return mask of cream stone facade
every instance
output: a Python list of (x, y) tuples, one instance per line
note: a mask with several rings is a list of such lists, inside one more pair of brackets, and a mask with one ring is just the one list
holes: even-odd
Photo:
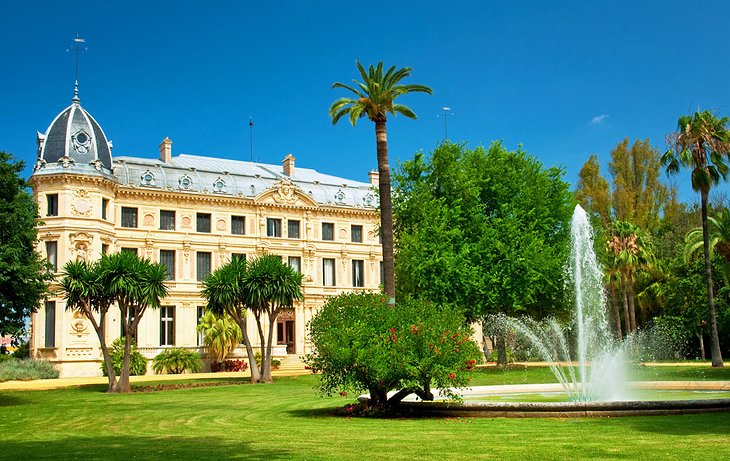
[[(165, 264), (170, 272), (169, 293), (161, 309), (147, 311), (139, 325), (136, 338), (140, 351), (149, 359), (168, 347), (183, 347), (205, 352), (195, 328), (206, 304), (200, 293), (202, 277), (239, 255), (249, 258), (266, 253), (279, 255), (302, 272), (304, 299), (278, 319), (274, 357), (300, 357), (310, 350), (306, 324), (329, 297), (345, 291), (377, 290), (381, 282), (381, 247), (378, 240), (377, 194), (373, 190), (378, 174), (371, 172), (369, 184), (322, 174), (314, 170), (296, 167), (294, 157), (288, 154), (280, 165), (274, 165), (188, 155), (172, 156), (172, 141), (166, 138), (160, 146), (159, 158), (120, 157), (112, 159), (110, 143), (95, 120), (81, 107), (76, 93), (71, 105), (57, 116), (45, 134), (38, 134), (38, 161), (30, 181), (40, 210), (39, 251), (55, 264), (58, 277), (67, 260), (96, 260), (105, 252), (132, 251), (145, 258)], [(62, 376), (100, 376), (101, 353), (98, 340), (88, 318), (67, 310), (62, 296), (54, 294), (31, 318), (31, 357), (48, 359), (58, 365)], [(107, 321), (106, 339), (109, 343), (121, 335), (119, 312), (112, 308)], [(257, 339), (251, 319), (250, 338)], [(240, 348), (233, 355), (245, 356)]]

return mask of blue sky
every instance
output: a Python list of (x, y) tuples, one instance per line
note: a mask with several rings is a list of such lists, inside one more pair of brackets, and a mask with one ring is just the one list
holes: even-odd
[[(296, 156), (297, 165), (365, 182), (369, 170), (376, 167), (374, 129), (366, 119), (353, 128), (345, 120), (333, 127), (326, 109), (343, 92), (329, 88), (334, 81), (348, 82), (356, 76), (355, 61), (413, 67), (411, 82), (432, 86), (433, 96), (417, 94), (401, 98), (420, 116), (416, 121), (398, 117), (388, 121), (391, 164), (411, 157), (416, 150), (431, 151), (445, 135), (441, 108), (448, 105), (454, 112), (448, 120), (449, 138), (475, 146), (501, 139), (510, 150), (520, 145), (548, 165), (564, 165), (567, 181), (575, 182), (579, 169), (591, 153), (597, 153), (605, 166), (611, 149), (624, 137), (647, 138), (663, 152), (665, 135), (674, 129), (679, 115), (702, 108), (730, 116), (730, 61), (727, 50), (730, 2), (645, 1), (611, 2), (559, 1), (386, 2), (203, 1), (37, 1), (4, 2), (1, 82), (5, 109), (0, 117), (0, 150), (11, 152), (32, 166), (35, 158), (35, 131), (44, 132), (54, 117), (71, 102), (75, 61), (67, 50), (76, 34), (86, 38), (88, 50), (81, 56), (80, 91), (81, 104), (98, 120), (115, 146), (113, 154), (158, 157), (158, 145), (166, 135), (173, 139), (173, 155), (184, 153), (249, 160), (248, 114), (254, 116), (254, 160), (278, 164), (288, 152)], [(696, 201), (686, 180), (679, 180), (683, 200)]]

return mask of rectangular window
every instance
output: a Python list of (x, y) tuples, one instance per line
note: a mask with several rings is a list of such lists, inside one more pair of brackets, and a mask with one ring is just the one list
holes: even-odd
[(267, 237), (281, 237), (281, 219), (271, 218), (267, 218)]
[(197, 280), (200, 281), (204, 280), (211, 272), (211, 252), (197, 252), (196, 256)]
[(107, 210), (109, 202), (109, 200), (105, 198), (102, 198), (101, 207), (101, 219), (106, 220), (107, 218)]
[(361, 243), (363, 242), (363, 226), (361, 225), (351, 225), (351, 240), (352, 242)]
[(334, 223), (322, 223), (322, 240), (334, 241)]
[(107, 244), (102, 244), (101, 251), (102, 255), (105, 254), (107, 254), (109, 251), (109, 245)]
[(245, 235), (245, 216), (231, 216), (231, 233), (235, 235)]
[(197, 232), (206, 233), (211, 233), (211, 213), (197, 213), (196, 224), (196, 228)]
[(298, 220), (287, 220), (288, 229), (288, 233), (287, 237), (292, 239), (296, 239), (300, 238), (300, 221)]
[(333, 259), (323, 258), (323, 282), (324, 286), (335, 286), (336, 282), (335, 277), (335, 260)]
[(121, 252), (125, 252), (132, 253), (136, 255), (138, 254), (138, 252), (137, 248), (123, 247), (121, 248)]
[(171, 210), (160, 210), (160, 230), (175, 230), (175, 215), (176, 217), (175, 211)]
[(175, 306), (160, 306), (160, 346), (173, 346), (175, 343), (174, 324), (175, 318)]
[(247, 259), (246, 254), (240, 253), (232, 253), (231, 256), (232, 260), (235, 259), (241, 259), (245, 261)]
[(58, 216), (58, 194), (46, 194), (47, 202), (47, 216)]
[(55, 301), (46, 301), (45, 306), (45, 338), (44, 347), (51, 348), (55, 347), (55, 329), (56, 324), (55, 317), (56, 305)]
[(301, 257), (292, 256), (288, 256), (288, 264), (291, 268), (297, 272), (301, 273)]
[(58, 272), (58, 256), (57, 254), (58, 246), (56, 241), (47, 241), (45, 244), (46, 248), (47, 260), (51, 264), (53, 272)]
[(199, 331), (197, 331), (197, 325), (201, 325), (200, 324), (202, 318), (205, 314), (205, 306), (197, 306), (197, 319), (196, 323), (197, 339), (197, 345), (201, 347), (204, 343), (204, 337), (203, 332)]
[(121, 226), (128, 228), (137, 228), (137, 208), (125, 207), (121, 207)]
[(384, 286), (385, 282), (384, 266), (384, 262), (382, 261), (381, 260), (379, 264), (380, 268), (380, 285)]
[(162, 265), (166, 267), (168, 276), (166, 280), (175, 280), (175, 250), (160, 250), (159, 261)]
[(364, 260), (352, 260), (352, 287), (364, 287)]
[[(130, 308), (128, 311), (128, 322), (130, 326), (136, 318), (138, 310), (137, 308)], [(138, 332), (139, 324), (137, 327), (132, 331), (130, 335), (132, 340), (136, 343), (138, 338)], [(122, 317), (122, 322), (120, 322), (120, 337), (125, 337), (124, 326), (125, 321)]]

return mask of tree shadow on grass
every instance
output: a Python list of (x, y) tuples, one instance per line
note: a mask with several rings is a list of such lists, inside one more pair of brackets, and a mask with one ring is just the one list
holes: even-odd
[(715, 412), (709, 413), (690, 414), (671, 416), (628, 417), (624, 420), (636, 430), (652, 433), (683, 436), (716, 434), (721, 435), (726, 435), (730, 434), (730, 412)]
[(315, 418), (332, 417), (336, 417), (336, 409), (331, 407), (327, 408), (295, 409), (287, 411), (287, 415), (288, 414), (294, 417), (303, 418)]
[(14, 395), (0, 394), (0, 407), (16, 406), (23, 405), (28, 403), (27, 399)]
[(116, 436), (90, 437), (86, 438), (72, 437), (62, 439), (2, 441), (2, 455), (5, 459), (64, 460), (80, 459), (85, 460), (176, 460), (227, 459), (268, 460), (291, 459), (295, 453), (286, 449), (268, 450), (253, 448), (250, 442), (241, 442), (211, 437), (149, 437), (120, 435)]

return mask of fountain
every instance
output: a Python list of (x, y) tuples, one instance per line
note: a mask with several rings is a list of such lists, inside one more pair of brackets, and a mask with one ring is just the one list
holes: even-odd
[[(461, 393), (464, 398), (462, 402), (437, 401), (423, 402), (415, 398), (404, 400), (401, 404), (414, 412), (428, 415), (531, 417), (654, 415), (690, 413), (713, 411), (730, 411), (730, 382), (653, 382), (627, 383), (624, 364), (627, 352), (631, 349), (634, 338), (630, 337), (623, 341), (616, 339), (609, 327), (606, 315), (606, 302), (602, 280), (603, 274), (593, 249), (592, 231), (586, 213), (580, 206), (576, 206), (571, 225), (571, 250), (568, 272), (575, 291), (575, 314), (572, 327), (577, 344), (574, 349), (577, 356), (574, 360), (570, 352), (568, 333), (555, 319), (539, 322), (529, 319), (503, 319), (506, 325), (528, 340), (554, 373), (559, 384), (475, 387)], [(638, 389), (661, 389), (720, 391), (706, 399), (689, 399), (637, 400), (633, 394)], [(470, 401), (473, 395), (500, 395), (524, 393), (532, 394), (562, 392), (567, 395), (567, 402)]]

